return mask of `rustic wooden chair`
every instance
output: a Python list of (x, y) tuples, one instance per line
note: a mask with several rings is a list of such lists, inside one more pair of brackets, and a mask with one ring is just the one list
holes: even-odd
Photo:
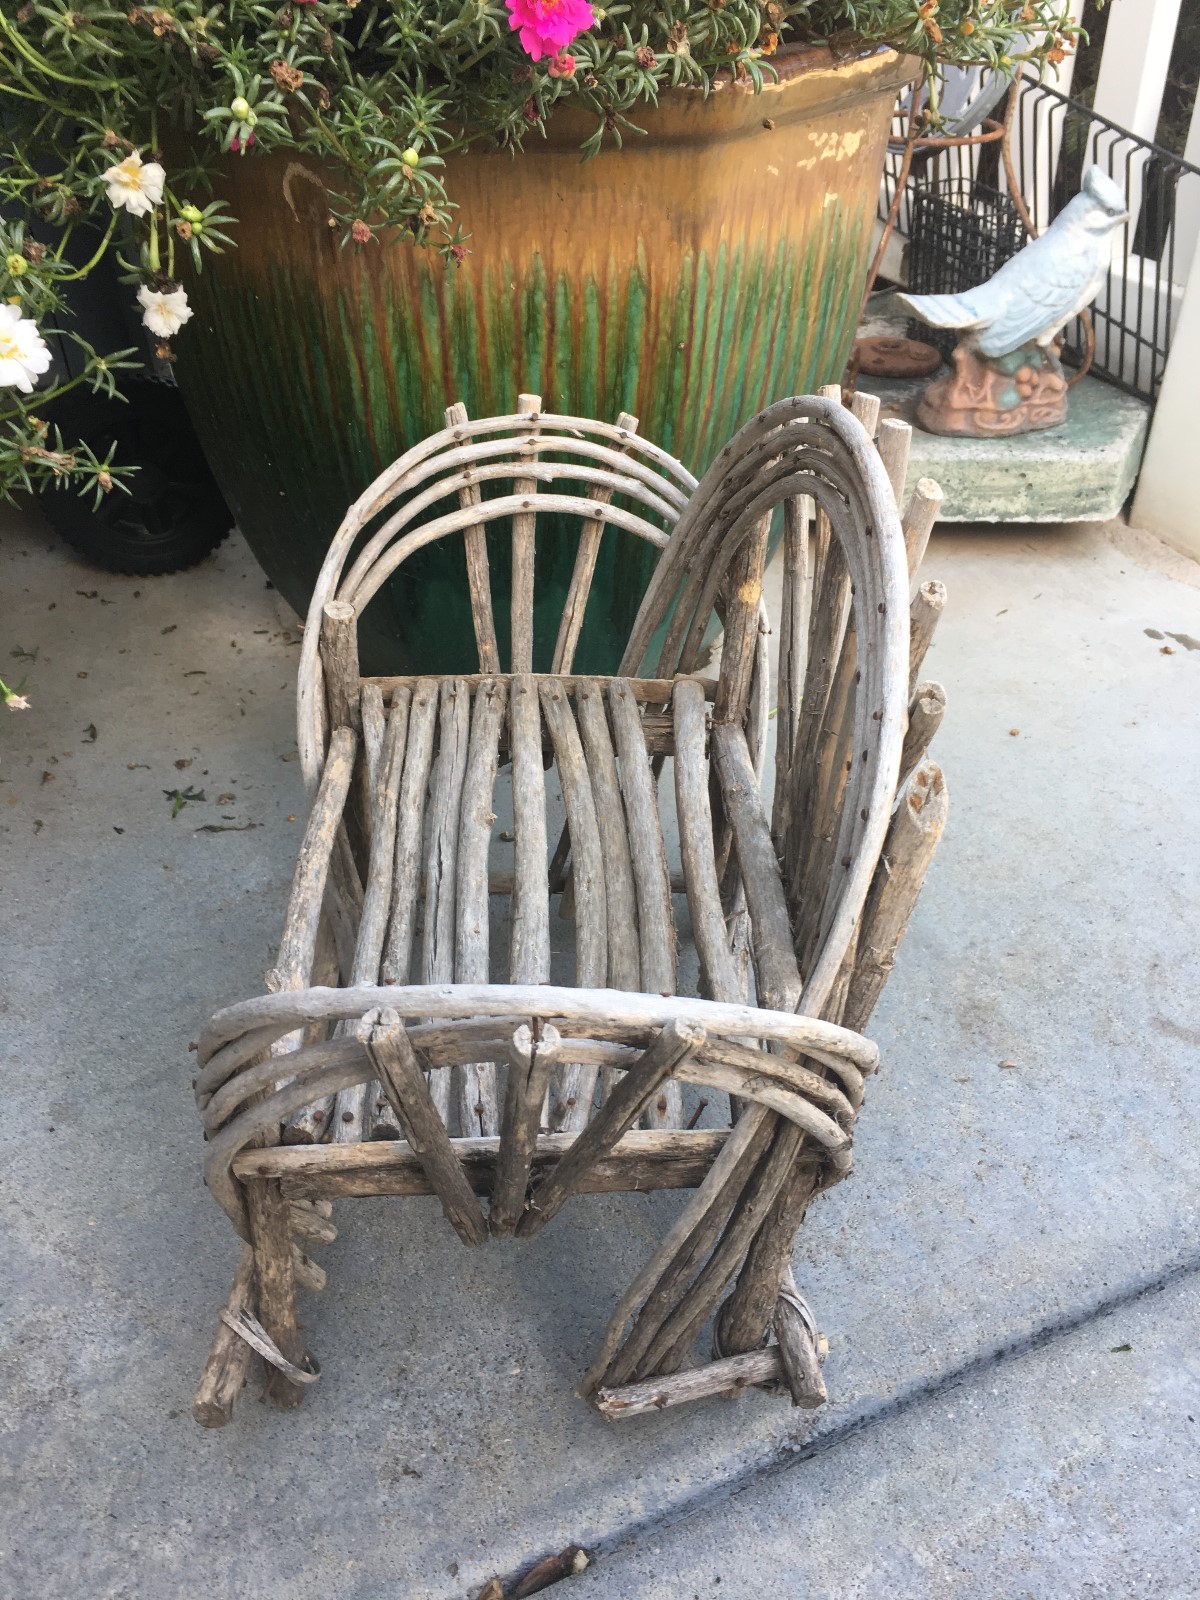
[[(862, 1032), (891, 966), (945, 819), (946, 788), (925, 752), (945, 705), (940, 686), (916, 681), (945, 593), (933, 582), (910, 592), (941, 494), (924, 480), (900, 519), (909, 429), (879, 420), (870, 396), (843, 407), (836, 390), (774, 404), (742, 428), (699, 484), (623, 415), (615, 425), (543, 413), (533, 395), (511, 416), (472, 421), (452, 406), (445, 430), (404, 454), (354, 504), (333, 541), (311, 604), (299, 672), (299, 746), (311, 807), (269, 992), (218, 1012), (201, 1035), (196, 1093), (207, 1136), (206, 1182), (246, 1245), (194, 1408), (207, 1426), (227, 1422), (255, 1349), (266, 1359), (268, 1397), (292, 1406), (318, 1374), (297, 1332), (296, 1292), (325, 1282), (305, 1246), (334, 1238), (330, 1202), (341, 1195), (436, 1195), (463, 1243), (534, 1234), (579, 1194), (678, 1186), (696, 1191), (617, 1307), (582, 1392), (609, 1418), (764, 1384), (811, 1408), (824, 1400), (822, 1339), (789, 1271), (794, 1237), (810, 1198), (848, 1173), (854, 1125), (878, 1051)], [(480, 669), (473, 676), (361, 678), (356, 621), (387, 578), (420, 546), (463, 537)], [(662, 550), (616, 677), (575, 676), (571, 669), (604, 527), (622, 528)], [(533, 672), (534, 520), (546, 511), (578, 521), (578, 554), (549, 674)], [(762, 586), (773, 513), (782, 506), (783, 574), (773, 804), (761, 790), (771, 700)], [(503, 672), (495, 639), (486, 527), (512, 528), (511, 664)], [(574, 987), (551, 984), (551, 902), (559, 894), (573, 919)], [(513, 868), (489, 874), (499, 770), (511, 766)], [(696, 941), (703, 998), (679, 996), (676, 924), (684, 915)], [(660, 814), (659, 778), (671, 764), (680, 858), (671, 860)], [(510, 898), (508, 950), (489, 949), (489, 896)], [(546, 805), (550, 763), (567, 824), (553, 854)], [(712, 1319), (714, 1359), (696, 1366), (692, 1346)], [(698, 1090), (710, 1108), (706, 1126), (690, 1108)], [(657, 637), (654, 676), (640, 673)]]

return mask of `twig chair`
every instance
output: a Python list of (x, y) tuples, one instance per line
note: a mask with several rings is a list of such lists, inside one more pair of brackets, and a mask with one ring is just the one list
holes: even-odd
[[(296, 1294), (326, 1281), (307, 1249), (334, 1238), (332, 1200), (355, 1195), (435, 1195), (463, 1244), (535, 1233), (587, 1193), (679, 1187), (695, 1191), (617, 1306), (581, 1392), (608, 1418), (766, 1385), (808, 1408), (824, 1401), (823, 1340), (790, 1272), (794, 1236), (811, 1198), (849, 1172), (854, 1127), (878, 1050), (862, 1033), (886, 979), (946, 818), (946, 785), (925, 754), (946, 703), (941, 687), (917, 679), (945, 594), (936, 582), (913, 587), (941, 493), (924, 479), (899, 517), (910, 430), (878, 419), (878, 402), (833, 391), (774, 404), (739, 431), (699, 484), (624, 414), (613, 424), (543, 413), (537, 396), (521, 396), (517, 414), (477, 421), (451, 406), (444, 430), (403, 455), (352, 506), (331, 545), (309, 609), (299, 672), (297, 735), (311, 806), (269, 991), (216, 1013), (199, 1039), (196, 1094), (207, 1138), (205, 1181), (246, 1245), (193, 1411), (206, 1426), (227, 1422), (255, 1350), (265, 1359), (267, 1397), (292, 1407), (318, 1375), (297, 1328)], [(417, 548), (439, 538), (464, 539), (479, 671), (463, 677), (361, 677), (356, 623), (382, 584)], [(606, 528), (620, 528), (661, 550), (616, 676), (572, 673), (597, 553)], [(579, 548), (549, 672), (533, 671), (534, 531), (542, 513), (574, 519)], [(781, 507), (783, 580), (778, 680), (773, 710), (762, 585), (774, 512)], [(511, 660), (501, 669), (488, 566), (506, 532), (511, 542)], [(489, 873), (498, 773), (511, 768), (513, 869)], [(551, 983), (551, 910), (556, 896), (574, 937), (574, 985)], [(677, 921), (686, 915), (698, 952), (702, 998), (678, 994)], [(489, 899), (509, 898), (508, 949), (490, 948)], [(566, 824), (557, 843), (547, 821), (547, 786), (561, 786)], [(672, 859), (659, 805), (673, 786), (680, 855)], [(769, 720), (777, 729), (773, 794), (762, 791)], [(711, 1321), (713, 1359), (697, 1364), (696, 1339)], [(697, 1126), (697, 1090), (710, 1114)]]

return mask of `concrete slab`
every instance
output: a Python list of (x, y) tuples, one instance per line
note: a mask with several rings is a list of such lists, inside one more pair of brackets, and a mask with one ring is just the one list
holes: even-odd
[(1016, 1359), (994, 1365), (852, 1435), (843, 1437), (700, 1515), (650, 1534), (594, 1565), (570, 1587), (571, 1600), (787, 1600), (805, 1594), (857, 1600), (993, 1600), (1000, 1595), (1032, 1600), (1089, 1600), (1106, 1595), (1186, 1600), (1200, 1592), (1200, 1363), (1195, 1340), (1200, 1288), (1193, 1275)]
[[(461, 1596), (575, 1541), (601, 1553), (643, 1528), (951, 1377), (965, 1365), (1090, 1312), (1195, 1256), (1200, 1101), (1194, 1004), (1200, 760), (1196, 723), (1200, 595), (1194, 567), (1116, 529), (936, 537), (927, 567), (948, 583), (952, 601), (928, 665), (950, 687), (951, 713), (938, 745), (954, 796), (951, 827), (875, 1029), (886, 1059), (860, 1127), (856, 1177), (814, 1207), (795, 1264), (830, 1339), (830, 1407), (809, 1419), (765, 1397), (611, 1427), (571, 1396), (613, 1301), (681, 1201), (674, 1195), (581, 1201), (531, 1244), (464, 1253), (430, 1203), (343, 1205), (325, 1295), (308, 1302), (308, 1332), (325, 1372), (301, 1412), (280, 1417), (246, 1397), (230, 1429), (206, 1435), (189, 1420), (189, 1400), (237, 1254), (228, 1226), (201, 1188), (187, 1045), (210, 1010), (256, 985), (277, 936), (303, 812), (290, 723), (295, 650), (243, 545), (232, 543), (198, 571), (149, 584), (88, 571), (33, 522), (6, 517), (0, 571), (5, 599), (3, 652), (26, 651), (33, 711), (4, 717), (0, 751), (0, 839), (7, 938), (3, 994), (5, 1082), (21, 1086), (3, 1125), (3, 1409), (0, 1595), (75, 1596)], [(174, 819), (165, 789), (203, 789)], [(246, 832), (195, 832), (226, 819)]]
[(916, 426), (917, 406), (928, 380), (908, 381), (872, 378), (859, 385), (882, 398), (882, 415), (898, 417), (915, 424), (908, 479), (909, 492), (921, 476), (933, 478), (943, 488), (946, 520), (962, 522), (1054, 524), (1109, 520), (1118, 516), (1135, 485), (1148, 432), (1151, 409), (1147, 402), (1087, 375), (1071, 390), (1067, 422), (1058, 428), (1006, 438), (970, 439), (935, 436)]

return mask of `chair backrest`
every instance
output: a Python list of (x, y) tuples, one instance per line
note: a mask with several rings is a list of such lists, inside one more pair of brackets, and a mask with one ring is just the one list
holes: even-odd
[(857, 396), (854, 415), (835, 393), (782, 400), (751, 419), (723, 449), (693, 494), (653, 575), (629, 639), (621, 671), (636, 670), (658, 629), (667, 625), (656, 674), (665, 677), (695, 672), (713, 610), (724, 620), (725, 638), (713, 722), (746, 721), (750, 750), (762, 739), (768, 683), (761, 591), (772, 514), (782, 505), (785, 549), (776, 754), (778, 777), (773, 832), (783, 860), (798, 957), (805, 978), (803, 1010), (822, 1015), (835, 986), (882, 849), (897, 787), (908, 700), (909, 623), (906, 543), (897, 506), (904, 465), (894, 482), (873, 440), (879, 401)]
[[(351, 506), (331, 544), (311, 599), (299, 674), (298, 737), (306, 783), (314, 788), (323, 758), (323, 699), (319, 643), (329, 607), (339, 608), (352, 633), (362, 612), (389, 577), (417, 550), (443, 537), (464, 538), (473, 624), (481, 673), (530, 672), (533, 666), (534, 566), (536, 519), (549, 512), (578, 522), (579, 542), (552, 663), (554, 673), (571, 672), (604, 527), (614, 525), (662, 550), (697, 481), (669, 454), (637, 434), (637, 418), (622, 413), (615, 424), (542, 412), (539, 396), (521, 394), (515, 414), (471, 421), (461, 403), (447, 408), (445, 430), (422, 441), (385, 470)], [(492, 602), (486, 528), (498, 520), (511, 525), (511, 660), (500, 662)], [(346, 569), (357, 540), (379, 518), (378, 525)]]

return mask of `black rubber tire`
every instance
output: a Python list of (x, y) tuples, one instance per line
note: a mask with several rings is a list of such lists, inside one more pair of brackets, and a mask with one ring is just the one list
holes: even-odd
[(127, 480), (129, 494), (114, 486), (94, 510), (91, 499), (67, 489), (43, 491), (38, 501), (51, 526), (86, 559), (109, 571), (149, 577), (183, 570), (201, 562), (228, 536), (234, 522), (197, 442), (178, 391), (169, 384), (138, 378), (123, 386), (129, 404), (91, 397), (53, 416), (66, 442), (80, 437), (102, 457), (115, 442), (115, 462), (140, 469)]

